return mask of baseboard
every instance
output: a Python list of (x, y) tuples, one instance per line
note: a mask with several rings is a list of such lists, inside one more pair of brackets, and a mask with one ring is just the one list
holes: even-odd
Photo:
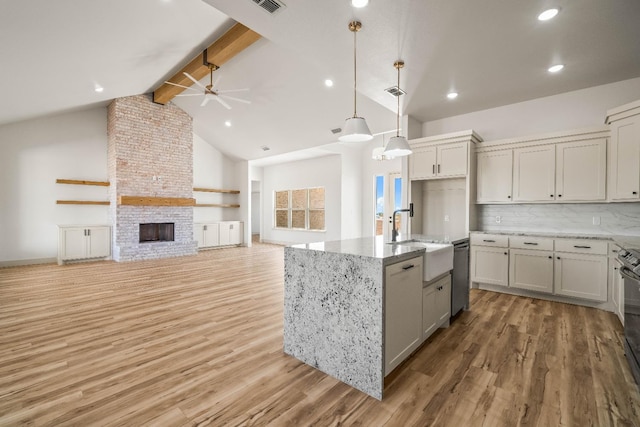
[(50, 258), (30, 259), (26, 260), (4, 261), (0, 261), (0, 268), (4, 268), (22, 266), (31, 265), (44, 264), (57, 263), (57, 258)]

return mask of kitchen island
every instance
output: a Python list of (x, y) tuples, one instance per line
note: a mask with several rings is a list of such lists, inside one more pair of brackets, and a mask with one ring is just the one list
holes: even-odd
[(400, 273), (412, 271), (414, 281), (417, 273), (420, 293), (422, 288), (422, 256), (425, 251), (424, 247), (399, 244), (385, 244), (381, 238), (374, 237), (297, 245), (285, 248), (284, 329), (284, 352), (378, 399), (382, 399), (385, 371), (385, 275), (391, 266), (398, 265)]

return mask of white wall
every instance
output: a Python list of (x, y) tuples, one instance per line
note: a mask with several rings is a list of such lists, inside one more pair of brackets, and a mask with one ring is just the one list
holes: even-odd
[[(193, 146), (193, 161), (194, 187), (240, 190), (236, 170), (236, 163), (227, 157), (200, 137), (194, 133)], [(244, 209), (241, 203), (241, 208), (198, 207), (194, 208), (194, 223), (212, 222), (222, 220), (237, 220), (241, 217), (240, 210)], [(207, 203), (236, 204), (240, 203), (240, 195), (217, 193), (194, 192), (197, 203)]]
[[(342, 164), (340, 155), (331, 155), (323, 157), (263, 167), (262, 191), (263, 205), (262, 240), (269, 242), (284, 243), (288, 244), (340, 240), (341, 236)], [(275, 191), (307, 188), (311, 187), (325, 187), (325, 232), (274, 229), (274, 220), (274, 195)]]
[(427, 122), (423, 124), (423, 136), (430, 136), (470, 129), (474, 130), (486, 141), (523, 136), (603, 125), (607, 110), (640, 99), (640, 78), (628, 80), (523, 102), (471, 113)]
[(80, 205), (57, 205), (55, 200), (109, 200), (107, 187), (55, 184), (57, 178), (102, 181), (108, 181), (107, 162), (107, 119), (106, 108), (94, 108), (88, 110), (15, 123), (0, 127), (0, 220), (0, 233), (2, 240), (0, 247), (0, 264), (24, 260), (51, 261), (57, 256), (58, 224), (108, 224), (108, 206)]

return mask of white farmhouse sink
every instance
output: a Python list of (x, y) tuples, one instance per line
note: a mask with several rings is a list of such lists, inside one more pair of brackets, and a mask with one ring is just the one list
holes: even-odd
[(436, 243), (426, 243), (414, 241), (404, 243), (402, 242), (396, 243), (402, 245), (406, 245), (414, 247), (424, 247), (426, 250), (423, 256), (423, 281), (429, 281), (453, 269), (453, 255), (454, 253), (452, 244)]

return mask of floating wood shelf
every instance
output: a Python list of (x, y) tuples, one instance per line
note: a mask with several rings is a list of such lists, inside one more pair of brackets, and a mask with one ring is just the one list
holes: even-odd
[(59, 184), (65, 184), (82, 185), (103, 186), (110, 186), (110, 183), (107, 181), (92, 181), (80, 180), (60, 179), (56, 179), (56, 183)]
[(70, 200), (57, 200), (56, 203), (59, 204), (64, 204), (83, 205), (110, 205), (110, 201), (90, 201)]
[(234, 194), (238, 194), (241, 192), (238, 190), (231, 190), (221, 189), (205, 188), (195, 187), (194, 186), (193, 191), (198, 192), (202, 192), (223, 193)]
[(238, 204), (208, 204), (196, 203), (195, 206), (198, 207), (213, 207), (232, 208), (238, 208), (241, 206)]
[(119, 196), (118, 200), (118, 204), (121, 205), (148, 206), (195, 206), (195, 199), (191, 198), (182, 198), (160, 197), (129, 196)]

